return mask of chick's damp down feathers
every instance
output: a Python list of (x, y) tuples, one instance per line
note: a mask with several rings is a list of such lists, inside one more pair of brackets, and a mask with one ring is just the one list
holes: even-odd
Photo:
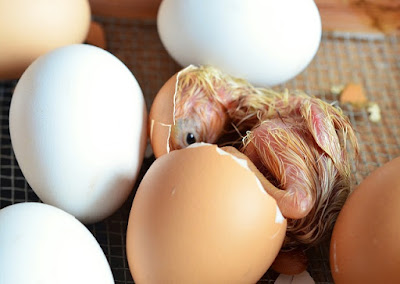
[(170, 149), (173, 150), (184, 148), (196, 142), (203, 142), (214, 143), (219, 137), (223, 131), (228, 119), (225, 107), (218, 99), (218, 95), (213, 87), (220, 78), (217, 74), (206, 72), (202, 72), (193, 66), (190, 66), (178, 73), (174, 101), (174, 124), (171, 130), (170, 142)]
[(301, 94), (297, 94), (286, 98), (275, 107), (275, 111), (261, 112), (259, 116), (260, 122), (247, 133), (242, 150), (253, 162), (261, 172), (279, 188), (284, 190), (274, 194), (282, 211), (288, 218), (288, 231), (285, 243), (285, 247), (295, 247), (299, 245), (316, 244), (326, 236), (328, 231), (332, 228), (339, 212), (351, 190), (352, 183), (351, 178), (350, 157), (347, 152), (346, 146), (347, 140), (357, 153), (358, 149), (356, 138), (350, 124), (338, 109), (321, 100)]
[(340, 110), (328, 103), (300, 92), (276, 92), (270, 89), (254, 87), (246, 81), (227, 75), (215, 68), (208, 66), (196, 67), (190, 66), (178, 73), (174, 105), (174, 115), (175, 123), (171, 130), (170, 145), (171, 150), (183, 148), (194, 142), (216, 143), (218, 139), (226, 133), (227, 128), (232, 124), (239, 133), (246, 133), (240, 150), (247, 155), (259, 170), (277, 189), (268, 191), (276, 200), (284, 216), (288, 218), (288, 229), (284, 247), (291, 248), (301, 245), (317, 244), (332, 227), (343, 204), (351, 190), (351, 177), (350, 160), (353, 156), (348, 151), (357, 156), (358, 148), (356, 137), (349, 121)]

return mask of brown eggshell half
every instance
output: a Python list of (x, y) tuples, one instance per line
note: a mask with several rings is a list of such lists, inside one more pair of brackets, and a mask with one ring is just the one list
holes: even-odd
[(396, 158), (371, 173), (355, 190), (350, 196), (343, 207), (339, 215), (333, 231), (330, 249), (330, 266), (335, 283), (400, 283), (400, 158)]
[(174, 123), (174, 99), (177, 77), (177, 73), (165, 83), (156, 96), (152, 104), (149, 116), (149, 124), (148, 122), (150, 142), (155, 156), (157, 158), (169, 152), (169, 141), (171, 129)]
[(201, 143), (181, 150), (173, 151), (157, 159), (146, 173), (135, 196), (128, 223), (127, 234), (127, 255), (130, 269), (136, 283), (211, 283), (256, 283), (268, 269), (280, 250), (286, 231), (286, 221), (281, 214), (275, 200), (265, 192), (255, 175), (248, 167), (245, 160), (239, 159), (214, 145)]

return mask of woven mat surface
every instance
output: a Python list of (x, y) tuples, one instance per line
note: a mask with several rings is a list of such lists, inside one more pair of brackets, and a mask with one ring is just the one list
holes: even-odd
[[(357, 109), (350, 105), (340, 105), (349, 117), (357, 132), (361, 148), (360, 161), (354, 163), (353, 168), (356, 183), (360, 182), (372, 171), (386, 162), (400, 155), (400, 36), (394, 34), (379, 38), (352, 38), (350, 34), (340, 37), (325, 33), (317, 55), (307, 69), (294, 79), (282, 85), (274, 87), (278, 90), (289, 89), (301, 89), (310, 94), (331, 102), (339, 101), (338, 94), (332, 93), (331, 88), (353, 82), (361, 84), (364, 88), (369, 101), (377, 103), (381, 110), (382, 118), (380, 122), (370, 122), (367, 109)], [(107, 38), (108, 50), (122, 60), (134, 74), (144, 93), (148, 109), (161, 86), (180, 68), (167, 54), (160, 41), (154, 21), (144, 21), (108, 18), (96, 18), (104, 25)], [(12, 150), (8, 125), (9, 104), (16, 81), (0, 81), (0, 121), (1, 125), (0, 140), (0, 208), (14, 203), (39, 200), (25, 180), (18, 166)], [(116, 283), (133, 283), (127, 264), (125, 250), (125, 234), (129, 212), (135, 191), (117, 213), (102, 222), (88, 226), (104, 250), (113, 272)], [(309, 250), (310, 261), (308, 271), (317, 283), (333, 283), (329, 267), (329, 243), (327, 242), (320, 246)], [(278, 274), (270, 270), (259, 283), (273, 283)], [(151, 164), (154, 158), (146, 158), (138, 182)]]

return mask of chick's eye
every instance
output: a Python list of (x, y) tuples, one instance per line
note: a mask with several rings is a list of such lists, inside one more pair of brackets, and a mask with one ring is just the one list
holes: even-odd
[(186, 137), (186, 141), (188, 145), (195, 143), (196, 143), (196, 139), (193, 133), (188, 133)]

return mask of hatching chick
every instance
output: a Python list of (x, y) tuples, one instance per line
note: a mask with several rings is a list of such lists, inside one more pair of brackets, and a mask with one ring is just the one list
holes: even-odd
[(296, 96), (289, 96), (281, 101), (274, 111), (263, 112), (259, 113), (259, 123), (245, 136), (243, 149), (241, 149), (264, 175), (268, 179), (283, 191), (275, 191), (270, 193), (277, 201), (281, 209), (288, 218), (288, 224), (287, 235), (284, 246), (289, 247), (305, 244), (315, 244), (321, 241), (333, 226), (339, 212), (352, 188), (351, 179), (350, 157), (347, 152), (346, 144), (348, 140), (357, 154), (358, 146), (356, 138), (350, 124), (340, 111), (329, 104), (318, 99), (300, 94)]
[(323, 101), (300, 92), (292, 93), (280, 93), (264, 88), (256, 88), (244, 80), (230, 76), (213, 67), (207, 66), (198, 67), (190, 66), (178, 73), (174, 106), (175, 123), (171, 130), (170, 143), (171, 150), (184, 148), (190, 144), (197, 142), (215, 143), (231, 123), (241, 133), (247, 132), (241, 149), (264, 175), (276, 187), (267, 187), (266, 191), (276, 199), (283, 215), (289, 219), (285, 244), (287, 248), (303, 244), (316, 244), (325, 236), (327, 231), (331, 229), (339, 211), (351, 190), (350, 157), (347, 153), (347, 141), (357, 155), (358, 147), (356, 137), (349, 121), (340, 110)]

